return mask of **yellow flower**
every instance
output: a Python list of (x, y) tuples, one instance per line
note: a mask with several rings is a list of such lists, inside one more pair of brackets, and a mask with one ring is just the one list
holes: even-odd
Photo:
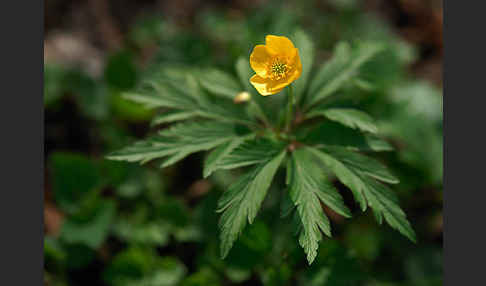
[(282, 36), (266, 35), (266, 45), (258, 45), (254, 48), (250, 57), (250, 64), (252, 68), (256, 73), (249, 81), (257, 90), (261, 95), (265, 96), (277, 93), (300, 77), (302, 70), (302, 65), (300, 59), (298, 50), (287, 37)]

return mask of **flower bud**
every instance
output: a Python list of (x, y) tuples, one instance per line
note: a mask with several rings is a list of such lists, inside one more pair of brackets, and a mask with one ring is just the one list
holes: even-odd
[(234, 99), (234, 103), (242, 103), (250, 100), (251, 98), (251, 97), (250, 93), (249, 93), (245, 91), (238, 93), (236, 97)]

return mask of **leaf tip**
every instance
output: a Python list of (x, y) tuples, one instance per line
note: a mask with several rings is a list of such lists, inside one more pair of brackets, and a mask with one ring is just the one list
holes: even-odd
[(212, 170), (207, 168), (204, 168), (203, 173), (203, 178), (205, 179), (209, 177), (212, 173)]

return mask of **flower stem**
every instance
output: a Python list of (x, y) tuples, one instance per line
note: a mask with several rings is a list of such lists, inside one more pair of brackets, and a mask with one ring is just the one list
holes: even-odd
[(288, 87), (288, 100), (287, 105), (286, 124), (286, 130), (289, 131), (290, 131), (291, 123), (292, 122), (294, 98), (293, 97), (293, 88), (291, 84)]

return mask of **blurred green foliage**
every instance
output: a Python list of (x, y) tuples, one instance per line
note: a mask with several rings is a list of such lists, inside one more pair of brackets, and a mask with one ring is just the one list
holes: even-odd
[[(202, 10), (195, 18), (194, 30), (181, 27), (157, 16), (144, 18), (135, 23), (127, 35), (125, 49), (108, 55), (103, 75), (97, 79), (79, 68), (48, 63), (44, 67), (44, 101), (47, 118), (46, 125), (66, 124), (62, 111), (72, 104), (79, 125), (90, 124), (89, 141), (74, 139), (80, 146), (71, 149), (55, 140), (66, 135), (56, 133), (46, 145), (47, 186), (46, 192), (63, 217), (59, 231), (47, 232), (44, 243), (46, 285), (306, 285), (427, 286), (442, 285), (442, 245), (439, 219), (442, 211), (442, 99), (440, 90), (428, 83), (414, 79), (408, 72), (408, 66), (417, 59), (417, 49), (394, 35), (388, 25), (373, 14), (363, 11), (360, 1), (329, 1), (332, 11), (314, 10), (313, 1), (299, 1), (289, 5), (274, 4), (238, 13), (228, 13), (221, 9), (210, 8)], [(341, 40), (370, 39), (386, 44), (385, 54), (367, 65), (361, 81), (352, 83), (339, 95), (349, 99), (349, 104), (364, 104), (366, 111), (379, 120), (379, 131), (397, 151), (383, 153), (381, 158), (401, 180), (394, 188), (417, 230), (418, 244), (413, 245), (391, 229), (376, 225), (370, 212), (345, 225), (332, 218), (335, 239), (322, 241), (318, 255), (313, 265), (309, 268), (289, 225), (275, 218), (279, 213), (277, 186), (272, 186), (257, 221), (245, 230), (226, 260), (219, 259), (216, 203), (224, 188), (236, 178), (234, 174), (225, 171), (217, 172), (207, 185), (197, 188), (194, 182), (200, 178), (201, 157), (193, 156), (166, 170), (103, 160), (105, 154), (144, 136), (153, 114), (142, 106), (122, 98), (121, 93), (137, 85), (139, 78), (151, 72), (151, 65), (141, 68), (142, 49), (153, 44), (158, 47), (151, 61), (154, 65), (161, 63), (219, 67), (232, 74), (237, 57), (248, 57), (254, 44), (262, 43), (266, 34), (289, 34), (298, 24), (316, 41), (316, 55), (321, 62), (327, 59), (335, 43)]]

